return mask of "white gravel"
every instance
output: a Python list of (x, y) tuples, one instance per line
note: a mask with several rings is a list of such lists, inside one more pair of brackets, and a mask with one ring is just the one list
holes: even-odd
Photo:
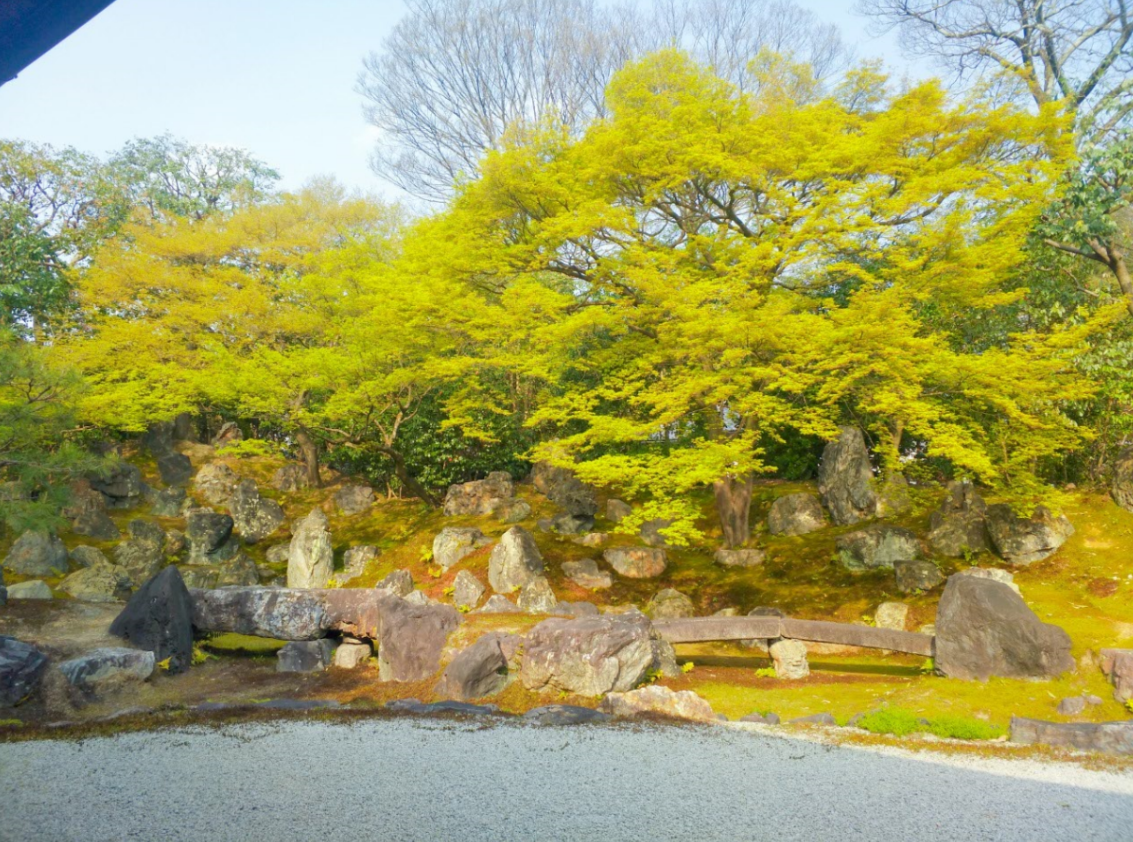
[(869, 840), (875, 842), (922, 840), (1133, 840), (1133, 776), (1083, 771), (1075, 766), (949, 758), (841, 747), (779, 736), (755, 729), (630, 725), (550, 728), (511, 723), (398, 719), (336, 724), (290, 722), (140, 733), (77, 742), (53, 741), (0, 744), (0, 840), (195, 842), (312, 842), (344, 840), (770, 840)]

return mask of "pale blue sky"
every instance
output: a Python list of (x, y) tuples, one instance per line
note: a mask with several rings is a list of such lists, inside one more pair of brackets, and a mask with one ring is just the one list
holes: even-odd
[[(240, 146), (280, 170), (286, 187), (297, 187), (314, 175), (329, 174), (351, 187), (393, 196), (395, 192), (368, 170), (367, 157), (374, 136), (361, 115), (361, 98), (352, 90), (364, 55), (375, 48), (405, 10), (401, 0), (120, 0), (24, 71), (17, 79), (0, 88), (0, 137), (18, 138), (104, 154), (130, 139), (170, 132), (191, 142)], [(892, 35), (873, 39), (865, 30), (866, 22), (851, 13), (853, 0), (798, 0), (825, 20), (837, 23), (860, 57), (882, 57), (898, 73), (907, 68)]]

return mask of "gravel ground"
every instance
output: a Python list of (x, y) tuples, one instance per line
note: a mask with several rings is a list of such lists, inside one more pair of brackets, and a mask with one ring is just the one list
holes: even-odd
[(868, 840), (876, 842), (919, 840), (1133, 840), (1133, 776), (1084, 771), (1071, 765), (911, 756), (902, 752), (845, 748), (735, 728), (640, 725), (554, 727), (405, 718), (336, 724), (290, 722), (129, 734), (80, 742), (52, 741), (0, 744), (0, 840), (195, 842), (317, 842), (321, 840), (774, 840)]

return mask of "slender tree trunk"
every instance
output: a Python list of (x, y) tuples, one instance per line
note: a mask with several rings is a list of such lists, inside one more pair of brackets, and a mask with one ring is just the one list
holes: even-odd
[(403, 458), (396, 450), (390, 447), (381, 447), (380, 451), (390, 457), (394, 464), (394, 472), (401, 484), (411, 495), (420, 499), (432, 507), (438, 507), (440, 503), (439, 499), (410, 474)]
[(300, 458), (305, 470), (308, 481), (312, 487), (321, 488), (322, 484), (320, 472), (319, 456), (317, 444), (305, 429), (300, 428), (296, 435), (296, 440), (299, 446)]
[(1127, 308), (1131, 316), (1133, 316), (1133, 279), (1123, 254), (1113, 249), (1114, 252), (1111, 267), (1117, 279), (1119, 285), (1125, 297)]
[(729, 548), (737, 547), (747, 541), (750, 536), (749, 516), (753, 489), (753, 480), (750, 475), (745, 477), (735, 477), (729, 476), (714, 483), (715, 501), (725, 541)]

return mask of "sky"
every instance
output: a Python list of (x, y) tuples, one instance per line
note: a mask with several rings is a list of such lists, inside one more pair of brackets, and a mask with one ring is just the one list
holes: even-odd
[[(133, 138), (170, 133), (194, 143), (242, 147), (281, 172), (284, 188), (297, 188), (316, 175), (332, 175), (349, 187), (397, 199), (397, 191), (370, 171), (367, 159), (376, 134), (365, 122), (354, 85), (365, 55), (377, 48), (405, 10), (402, 0), (119, 0), (0, 89), (0, 138), (16, 138), (104, 155)], [(867, 31), (867, 21), (852, 13), (853, 0), (797, 0), (825, 20), (838, 24), (860, 58), (881, 57), (896, 73), (926, 74), (901, 56), (894, 34), (874, 38)]]

